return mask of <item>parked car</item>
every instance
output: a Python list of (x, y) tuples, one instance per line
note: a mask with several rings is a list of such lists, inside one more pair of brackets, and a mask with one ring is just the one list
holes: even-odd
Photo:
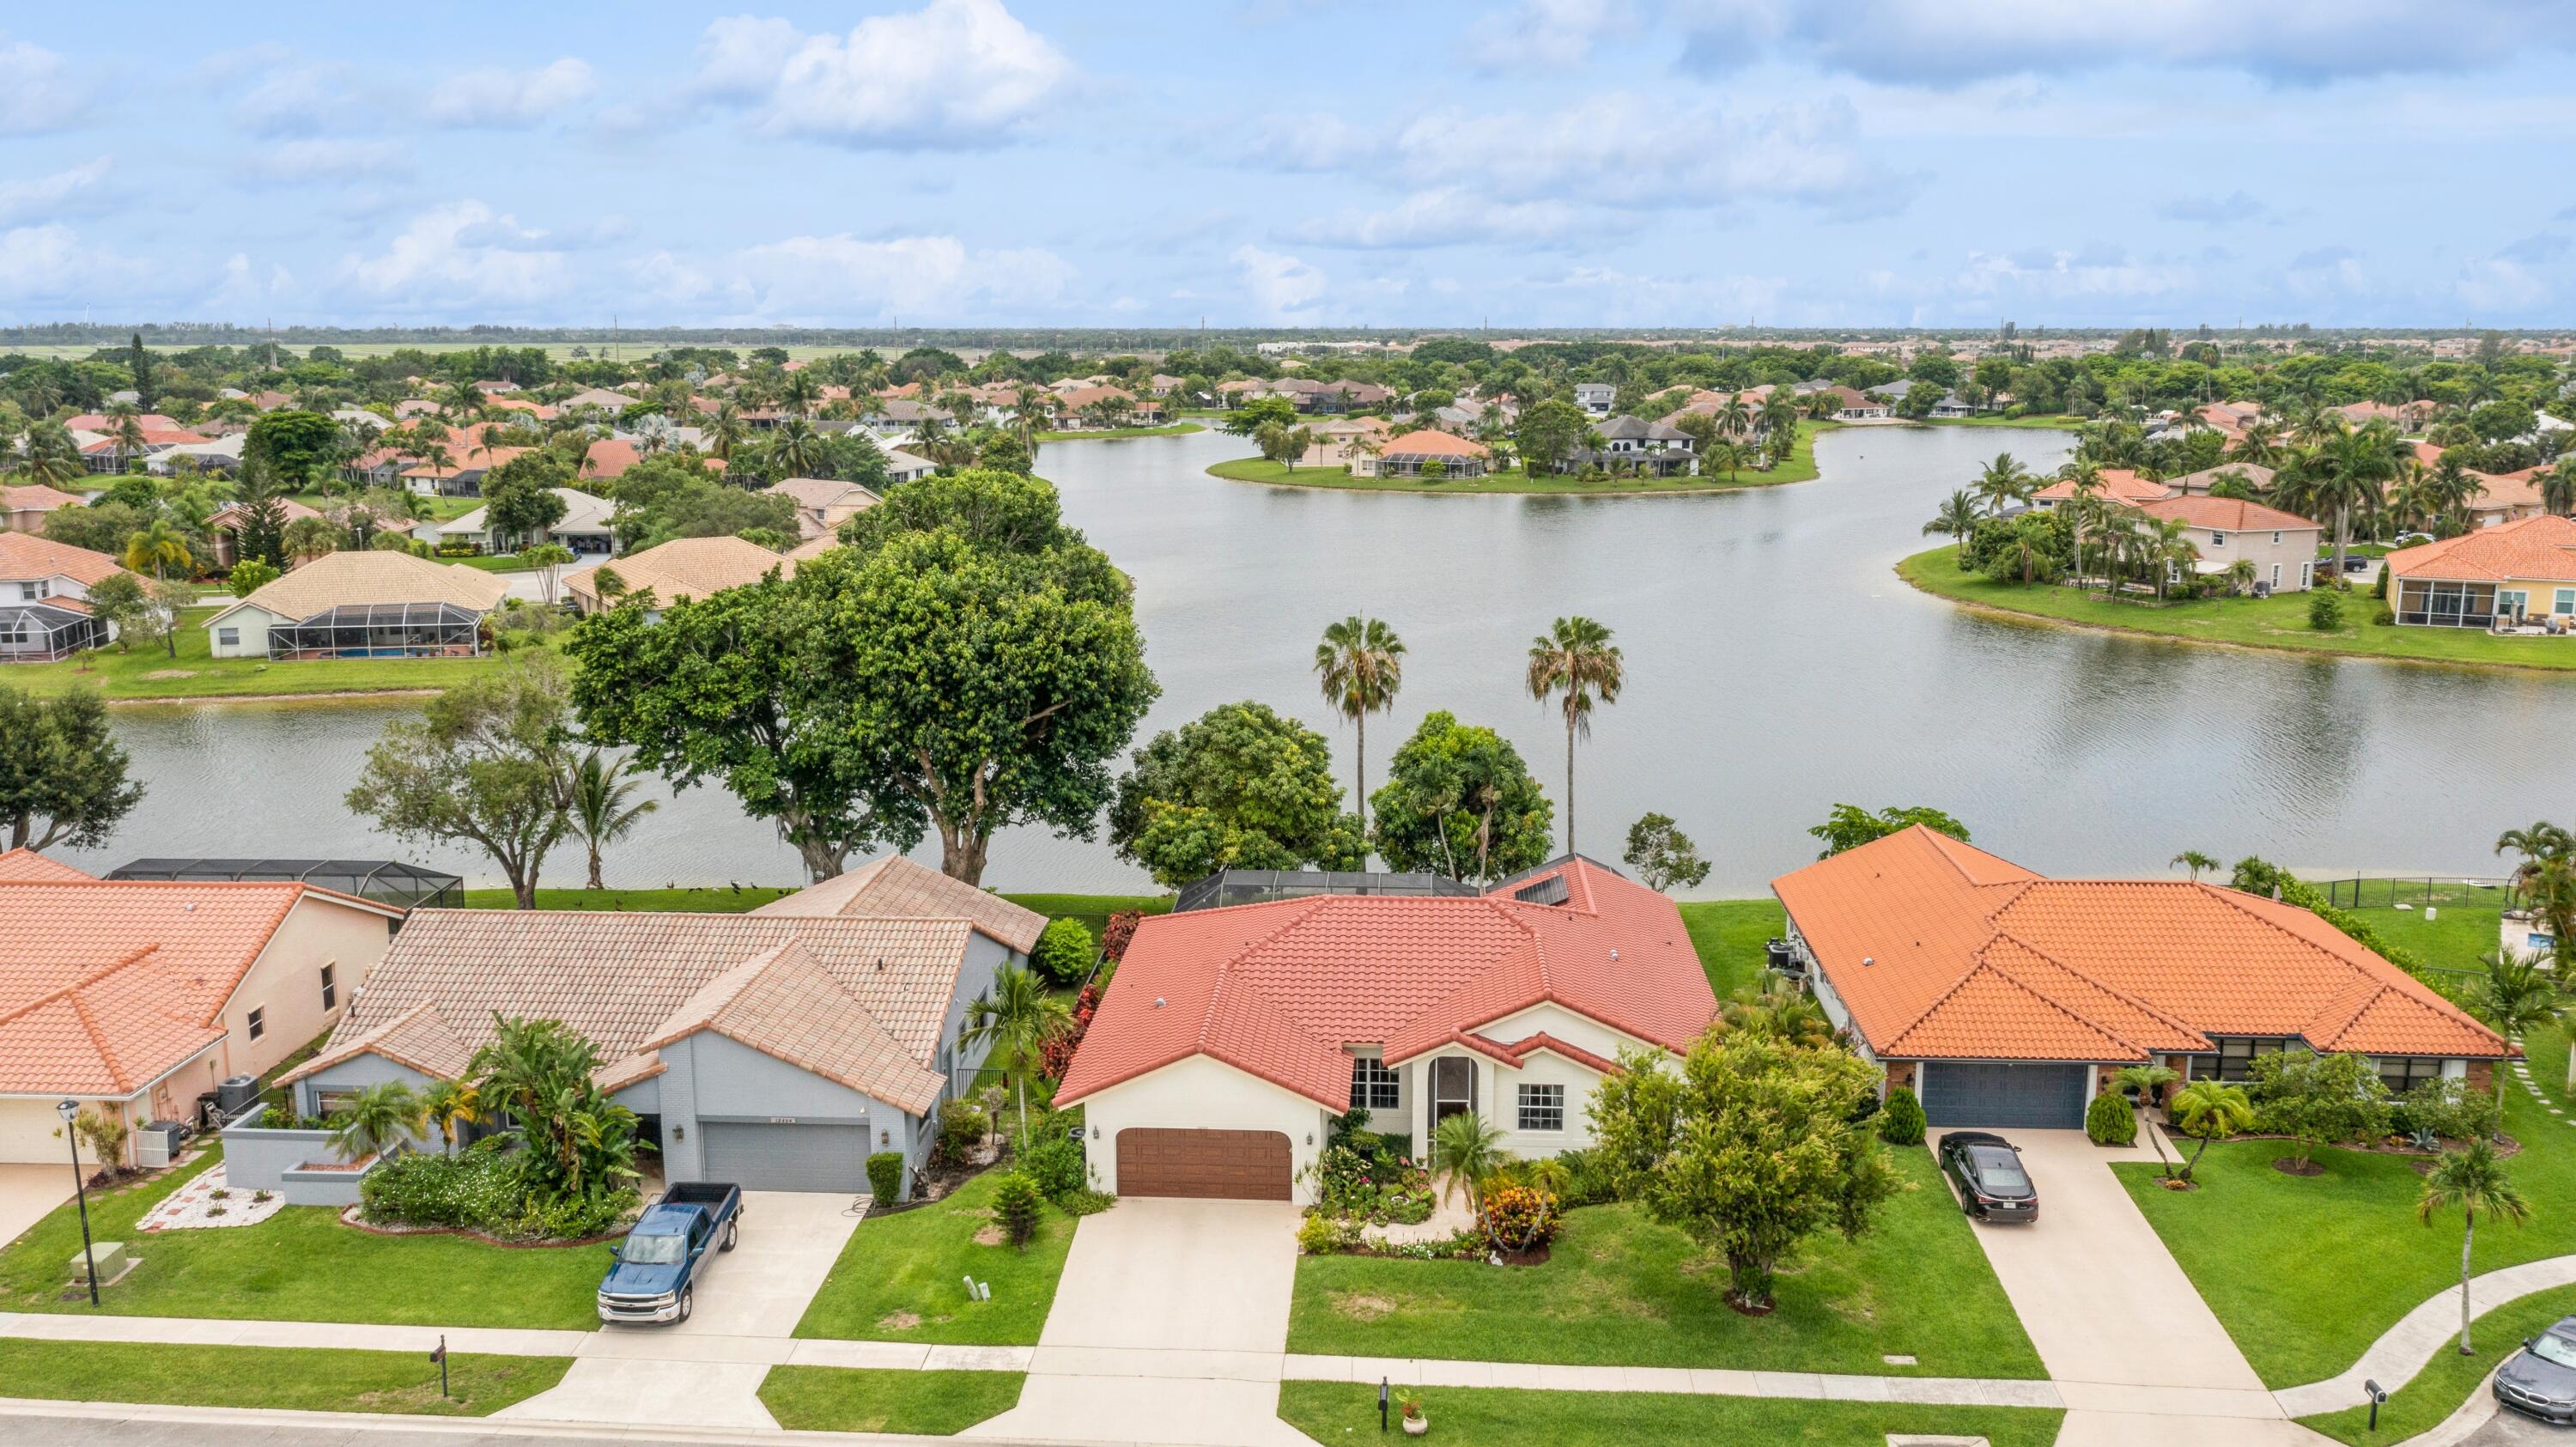
[(672, 1185), (644, 1213), (624, 1239), (610, 1250), (613, 1263), (597, 1290), (597, 1313), (603, 1323), (676, 1323), (692, 1315), (696, 1269), (710, 1246), (724, 1253), (736, 1248), (742, 1207), (739, 1186), (728, 1183), (692, 1182)]
[(2561, 1425), (2576, 1424), (2576, 1315), (2561, 1319), (2537, 1337), (2524, 1339), (2523, 1350), (2498, 1367), (2493, 1380), (2493, 1395), (2500, 1405)]
[(2018, 1149), (2000, 1136), (1984, 1132), (1962, 1131), (1946, 1133), (1939, 1139), (1938, 1154), (1942, 1168), (1959, 1192), (1963, 1211), (1981, 1220), (2018, 1223), (2035, 1222), (2040, 1206), (2034, 1185), (2022, 1165)]

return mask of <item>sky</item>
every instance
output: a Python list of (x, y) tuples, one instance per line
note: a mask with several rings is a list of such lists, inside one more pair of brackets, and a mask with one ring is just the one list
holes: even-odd
[(120, 3), (111, 25), (81, 6), (0, 10), (0, 324), (70, 320), (314, 324), (848, 326), (1935, 327), (2250, 324), (2576, 326), (2576, 182), (2563, 141), (2576, 131), (2576, 6), (2544, 0), (2064, 0), (1529, 0), (1485, 6), (1410, 0), (926, 0), (732, 9), (646, 0), (491, 8)]

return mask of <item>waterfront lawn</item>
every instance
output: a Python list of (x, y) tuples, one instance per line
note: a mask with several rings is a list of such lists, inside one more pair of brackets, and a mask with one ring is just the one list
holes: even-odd
[(1775, 897), (1748, 900), (1680, 902), (1679, 910), (1714, 991), (1721, 1001), (1742, 989), (1762, 985), (1766, 968), (1765, 942), (1785, 933), (1785, 911)]
[[(980, 1175), (942, 1200), (865, 1222), (854, 1235), (795, 1330), (799, 1338), (870, 1339), (950, 1344), (1035, 1345), (1054, 1295), (1077, 1222), (1052, 1206), (1044, 1206), (1038, 1235), (1023, 1252), (1006, 1244), (979, 1245), (974, 1237), (993, 1223), (991, 1200), (1000, 1171)], [(967, 1303), (962, 1279), (967, 1276), (990, 1285), (990, 1301)]]
[(2099, 590), (2080, 591), (2063, 586), (2002, 584), (1956, 567), (1956, 547), (1944, 546), (1902, 560), (1897, 573), (1922, 590), (1966, 604), (2053, 621), (2199, 642), (2438, 663), (2576, 669), (2576, 640), (2545, 637), (2497, 637), (2477, 630), (2381, 625), (2373, 621), (2382, 602), (2360, 591), (2343, 596), (2343, 625), (2324, 633), (2308, 628), (2308, 594), (2284, 593), (2266, 599), (2224, 598), (2156, 604), (2151, 601), (2108, 601)]
[(1590, 481), (1571, 475), (1531, 476), (1518, 466), (1474, 478), (1355, 477), (1347, 466), (1290, 468), (1257, 457), (1219, 462), (1206, 469), (1211, 475), (1231, 480), (1347, 490), (1441, 494), (1534, 494), (1592, 496), (1716, 493), (1810, 481), (1818, 475), (1813, 451), (1816, 433), (1840, 427), (1839, 423), (1800, 422), (1797, 444), (1790, 458), (1773, 471), (1742, 470), (1731, 478), (1724, 474), (1662, 478), (1601, 478)]
[[(1537, 1441), (1553, 1447), (1624, 1447), (1654, 1442), (1799, 1444), (1803, 1447), (1882, 1447), (1896, 1433), (1953, 1440), (1982, 1439), (1997, 1447), (2046, 1447), (2056, 1439), (2064, 1413), (2055, 1409), (1897, 1405), (1881, 1403), (1664, 1394), (1435, 1387), (1420, 1389), (1425, 1417), (1442, 1443), (1462, 1447), (1517, 1447)], [(1291, 1381), (1281, 1384), (1279, 1416), (1324, 1447), (1377, 1437), (1376, 1384)]]
[(2447, 1340), (2417, 1376), (2393, 1393), (2380, 1410), (2378, 1432), (2369, 1431), (2367, 1407), (2359, 1406), (2300, 1419), (2302, 1425), (2356, 1447), (2402, 1442), (2434, 1427), (2459, 1408), (2501, 1361), (2519, 1351), (2524, 1339), (2538, 1334), (2564, 1316), (2576, 1313), (2576, 1286), (2539, 1292), (2495, 1307), (2477, 1319), (2471, 1332), (2475, 1354), (2464, 1356), (2456, 1350), (2456, 1335)]
[[(140, 1263), (121, 1281), (104, 1289), (101, 1312), (111, 1315), (573, 1329), (596, 1327), (595, 1294), (605, 1254), (597, 1248), (507, 1248), (456, 1235), (381, 1236), (342, 1224), (331, 1207), (288, 1207), (267, 1221), (248, 1227), (140, 1233), (135, 1225), (154, 1204), (221, 1158), (219, 1149), (142, 1185), (90, 1195), (94, 1239), (123, 1242)], [(73, 1203), (65, 1203), (0, 1254), (0, 1311), (90, 1313), (85, 1293), (66, 1296), (67, 1265), (81, 1250), (81, 1231)]]
[(791, 1431), (853, 1432), (932, 1436), (952, 1435), (1015, 1406), (1026, 1378), (1018, 1372), (879, 1369), (783, 1366), (770, 1370), (757, 1395), (781, 1427)]
[(0, 1339), (0, 1393), (14, 1397), (108, 1403), (482, 1417), (557, 1386), (571, 1364), (571, 1358), (453, 1354), (448, 1361), (450, 1397), (440, 1395), (440, 1372), (425, 1352)]
[[(794, 886), (721, 886), (630, 889), (538, 888), (535, 892), (537, 908), (545, 910), (620, 911), (670, 911), (708, 913), (743, 913), (796, 891)], [(465, 890), (465, 908), (515, 909), (515, 896), (509, 888), (473, 888)]]
[(1149, 915), (1167, 913), (1176, 901), (1173, 895), (1105, 895), (1050, 893), (1004, 893), (1003, 898), (1051, 919), (1068, 918), (1079, 921), (1091, 930), (1096, 941), (1105, 930), (1108, 918), (1112, 913), (1133, 910)]
[[(1976, 1240), (1924, 1150), (1898, 1149), (1893, 1163), (1910, 1188), (1887, 1204), (1871, 1232), (1854, 1244), (1830, 1233), (1814, 1238), (1777, 1278), (1777, 1311), (1761, 1319), (1741, 1315), (1725, 1304), (1723, 1264), (1676, 1229), (1653, 1223), (1631, 1204), (1602, 1205), (1571, 1211), (1546, 1263), (1500, 1270), (1482, 1263), (1336, 1255), (1299, 1258), (1288, 1349), (1299, 1353), (1440, 1359), (2037, 1379), (2045, 1372)], [(1919, 1366), (1889, 1367), (1886, 1354), (1913, 1354)]]
[(1139, 437), (1183, 435), (1207, 430), (1202, 424), (1194, 422), (1179, 422), (1165, 425), (1067, 431), (1048, 431), (1035, 434), (1035, 440), (1042, 444), (1077, 441), (1110, 440)]
[(54, 695), (93, 686), (110, 700), (190, 700), (242, 696), (299, 695), (444, 689), (486, 672), (501, 663), (499, 654), (476, 658), (344, 659), (280, 662), (251, 658), (215, 659), (211, 654), (211, 634), (203, 625), (216, 609), (200, 608), (183, 611), (176, 638), (178, 655), (139, 644), (127, 653), (113, 645), (57, 662), (11, 664), (4, 681), (28, 693)]
[[(2461, 1224), (2455, 1212), (2424, 1226), (2413, 1215), (2422, 1180), (2406, 1157), (2336, 1150), (2315, 1153), (2325, 1174), (2301, 1179), (2271, 1168), (2288, 1150), (2280, 1140), (2249, 1140), (2212, 1145), (2196, 1173), (2201, 1190), (2172, 1193), (2155, 1184), (2152, 1164), (2114, 1165), (2133, 1199), (2268, 1386), (2277, 1389), (2328, 1378), (2350, 1366), (2370, 1343), (2425, 1299), (2458, 1286)], [(2576, 1215), (2558, 1205), (2576, 1199), (2576, 1126), (2550, 1115), (2516, 1084), (2504, 1086), (2505, 1131), (2525, 1147), (2503, 1165), (2536, 1209), (2524, 1226), (2482, 1221), (2475, 1240), (2474, 1273), (2576, 1251)]]
[(2039, 429), (2078, 431), (2089, 424), (2087, 419), (2065, 414), (2006, 417), (2000, 414), (1989, 414), (1966, 418), (1924, 418), (1927, 425), (1969, 427)]

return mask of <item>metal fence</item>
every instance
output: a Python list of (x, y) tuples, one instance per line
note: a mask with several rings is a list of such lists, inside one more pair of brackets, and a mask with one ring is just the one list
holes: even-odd
[(2513, 893), (2509, 879), (2427, 876), (2423, 877), (2359, 877), (2318, 882), (2334, 906), (2347, 909), (2392, 908), (2402, 904), (2416, 907), (2454, 905), (2503, 909), (2512, 903)]

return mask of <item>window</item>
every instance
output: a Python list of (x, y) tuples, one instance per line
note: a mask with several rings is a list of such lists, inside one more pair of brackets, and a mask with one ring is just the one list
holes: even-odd
[(247, 1019), (247, 1028), (249, 1040), (258, 1041), (264, 1034), (264, 1008), (254, 1008), (249, 1013)]
[(1522, 1131), (1556, 1132), (1563, 1130), (1565, 1086), (1559, 1084), (1541, 1085), (1524, 1084), (1517, 1086), (1517, 1128)]
[(2270, 583), (2275, 590), (2279, 589), (2282, 579), (2282, 566), (2277, 562), (2272, 565)]
[(336, 1007), (336, 991), (335, 966), (327, 963), (320, 970), (321, 996), (323, 1010), (327, 1012)]
[(2443, 1074), (2443, 1061), (2439, 1058), (2418, 1057), (2400, 1058), (2380, 1057), (2374, 1063), (2382, 1081), (2391, 1095), (2401, 1095), (2418, 1084), (2438, 1078)]
[(217, 630), (218, 641), (221, 646), (229, 647), (238, 646), (240, 639), (240, 633), (238, 627), (224, 627)]
[(1376, 1111), (1398, 1109), (1400, 1102), (1400, 1078), (1396, 1072), (1386, 1066), (1381, 1058), (1373, 1056), (1354, 1057), (1350, 1101), (1352, 1108)]
[(2285, 1043), (2277, 1039), (2260, 1040), (2244, 1037), (2211, 1037), (2219, 1055), (2214, 1061), (2206, 1057), (2196, 1057), (2192, 1063), (2192, 1076), (2196, 1079), (2216, 1078), (2225, 1081), (2241, 1083), (2250, 1079), (2252, 1062), (2256, 1056), (2283, 1053)]
[(2283, 534), (2279, 531), (2274, 531), (2271, 540), (2273, 545), (2277, 547), (2283, 542)]
[(2560, 588), (2555, 591), (2553, 607), (2553, 613), (2560, 615), (2576, 614), (2576, 588)]

